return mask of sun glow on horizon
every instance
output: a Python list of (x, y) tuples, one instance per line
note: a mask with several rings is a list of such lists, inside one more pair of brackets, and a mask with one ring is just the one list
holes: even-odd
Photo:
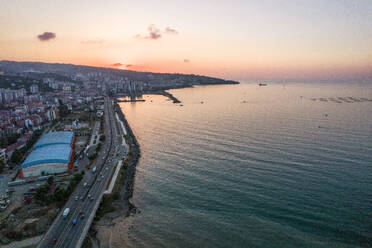
[[(372, 3), (361, 0), (351, 2), (327, 1), (302, 1), (288, 0), (280, 4), (275, 0), (255, 1), (232, 0), (232, 2), (216, 1), (213, 5), (214, 11), (210, 11), (210, 3), (201, 3), (195, 0), (175, 2), (169, 0), (157, 1), (149, 5), (147, 1), (126, 2), (114, 0), (104, 4), (95, 0), (89, 1), (83, 0), (68, 4), (62, 0), (52, 1), (22, 0), (18, 1), (3, 1), (3, 7), (0, 11), (2, 29), (0, 29), (0, 59), (6, 60), (69, 63), (139, 71), (164, 72), (199, 74), (229, 78), (336, 78), (372, 78), (372, 31), (369, 24), (372, 19)], [(87, 9), (83, 14), (79, 9)], [(219, 13), (223, 13), (223, 19)]]

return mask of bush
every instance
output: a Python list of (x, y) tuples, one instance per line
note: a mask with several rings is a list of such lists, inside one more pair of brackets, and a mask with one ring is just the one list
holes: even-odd
[(95, 153), (88, 156), (88, 158), (91, 162), (92, 161), (96, 159), (98, 155), (96, 151)]

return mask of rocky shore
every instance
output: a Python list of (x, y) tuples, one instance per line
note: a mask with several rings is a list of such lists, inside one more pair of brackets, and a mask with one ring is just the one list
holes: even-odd
[(127, 132), (125, 138), (129, 148), (128, 156), (125, 160), (122, 168), (121, 175), (117, 180), (112, 195), (114, 195), (112, 202), (110, 202), (114, 210), (110, 212), (106, 213), (94, 222), (91, 228), (89, 235), (92, 241), (87, 242), (91, 244), (86, 247), (96, 247), (97, 245), (100, 247), (110, 247), (111, 231), (111, 227), (114, 226), (119, 217), (127, 217), (137, 212), (136, 208), (130, 201), (131, 196), (132, 198), (136, 170), (136, 166), (139, 160), (141, 154), (139, 145), (133, 132), (120, 108), (119, 104), (116, 103), (114, 108), (125, 127)]

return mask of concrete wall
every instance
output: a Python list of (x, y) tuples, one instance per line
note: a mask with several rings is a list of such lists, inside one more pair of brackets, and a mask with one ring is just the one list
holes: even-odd
[(25, 168), (22, 169), (22, 173), (24, 177), (36, 176), (40, 176), (43, 171), (47, 174), (63, 173), (67, 171), (68, 169), (68, 164), (66, 163), (48, 163), (50, 164), (46, 164), (36, 165)]

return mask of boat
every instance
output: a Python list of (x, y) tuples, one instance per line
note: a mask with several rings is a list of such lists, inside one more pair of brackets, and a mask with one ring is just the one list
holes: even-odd
[(267, 86), (267, 84), (265, 83), (259, 83), (259, 86)]

